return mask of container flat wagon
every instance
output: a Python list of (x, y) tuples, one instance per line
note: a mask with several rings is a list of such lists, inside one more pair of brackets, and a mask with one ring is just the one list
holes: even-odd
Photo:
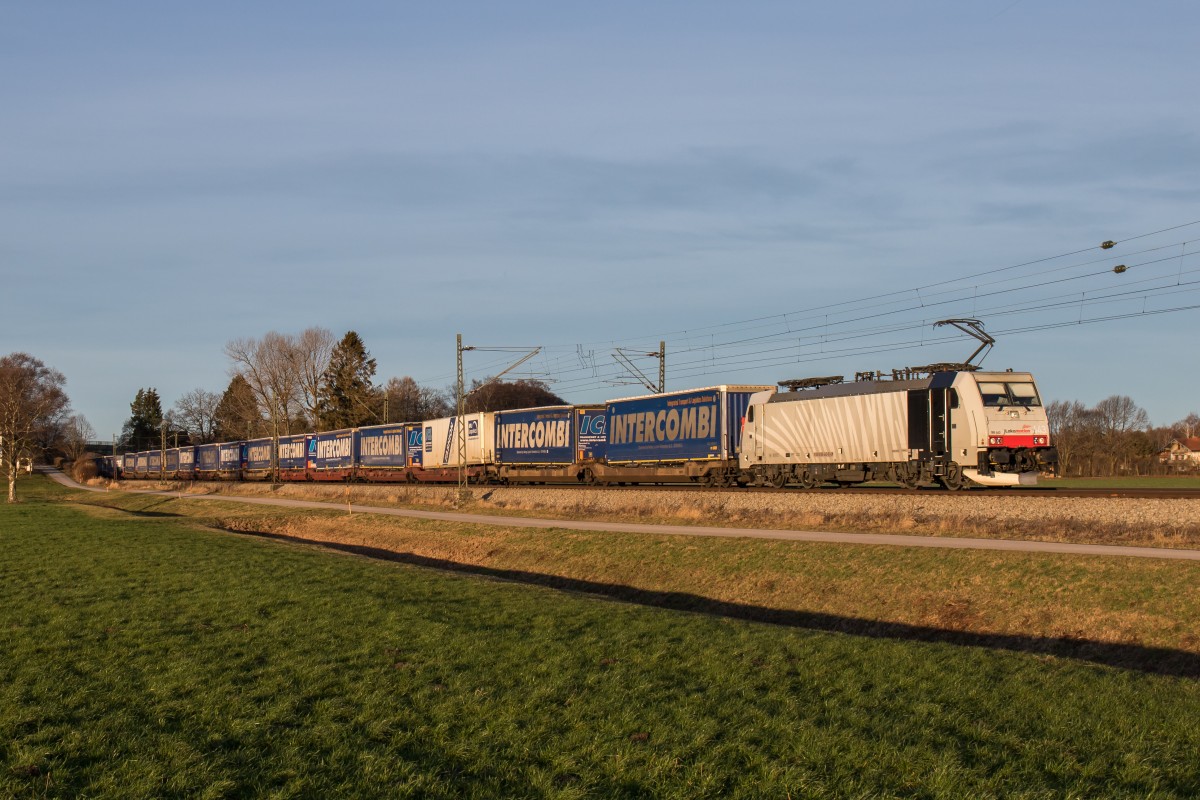
[(293, 434), (279, 437), (278, 444), (278, 472), (280, 480), (287, 481), (303, 481), (307, 479), (307, 434)]
[(615, 400), (606, 403), (606, 437), (603, 459), (592, 466), (595, 481), (601, 483), (703, 483), (709, 485), (734, 485), (739, 477), (738, 454), (745, 411), (752, 396), (772, 387), (723, 385), (706, 388)]
[(219, 480), (219, 458), (220, 444), (212, 443), (197, 446), (196, 459), (196, 476), (198, 480)]
[(245, 458), (244, 479), (248, 481), (258, 481), (271, 480), (273, 476), (275, 443), (273, 438), (265, 437), (246, 441), (245, 447)]
[(244, 477), (246, 444), (245, 440), (236, 442), (220, 443), (217, 447), (217, 478), (221, 480), (242, 480)]
[[(420, 467), (409, 466), (409, 474), (414, 482), (429, 482), (452, 483), (458, 480), (460, 462), (469, 482), (481, 482), (491, 479), (495, 473), (494, 412), (478, 412), (456, 417), (447, 417), (424, 422), (422, 426)], [(458, 429), (460, 418), (465, 432), (465, 458), (460, 459)]]
[(195, 478), (197, 462), (196, 450), (196, 446), (187, 446), (179, 448), (179, 472), (181, 478), (191, 480)]
[(503, 482), (542, 483), (580, 482), (584, 468), (578, 461), (578, 434), (576, 409), (568, 405), (500, 411), (495, 412), (495, 463), (487, 472), (490, 478)]
[(374, 482), (406, 482), (410, 480), (406, 453), (408, 426), (403, 423), (358, 428), (358, 455), (355, 471), (355, 477), (360, 480)]
[(308, 434), (306, 446), (307, 452), (307, 480), (330, 482), (348, 481), (353, 479), (357, 457), (358, 438), (356, 428)]

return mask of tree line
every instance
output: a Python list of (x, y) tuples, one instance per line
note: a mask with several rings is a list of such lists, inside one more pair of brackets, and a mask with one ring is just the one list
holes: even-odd
[[(140, 388), (130, 406), (131, 415), (123, 427), (120, 444), (127, 450), (157, 449), (165, 438), (169, 446), (270, 437), (398, 422), (422, 421), (452, 415), (456, 405), (456, 387), (439, 388), (422, 385), (409, 376), (392, 377), (380, 385), (375, 382), (377, 364), (358, 332), (351, 330), (338, 339), (326, 328), (312, 327), (295, 334), (272, 331), (259, 338), (240, 338), (229, 341), (223, 350), (230, 363), (230, 381), (222, 393), (199, 387), (184, 394), (164, 413), (162, 399), (154, 387)], [(565, 403), (543, 381), (524, 379), (513, 381), (474, 381), (466, 395), (463, 408), (469, 413)]]
[(1168, 467), (1159, 463), (1159, 453), (1174, 439), (1186, 439), (1200, 434), (1200, 416), (1193, 412), (1172, 425), (1156, 427), (1151, 425), (1148, 414), (1128, 396), (1112, 395), (1089, 408), (1079, 401), (1053, 401), (1046, 406), (1052, 442), (1059, 452), (1059, 475), (1075, 477), (1103, 477), (1121, 475), (1147, 475), (1166, 472)]
[[(165, 414), (155, 387), (138, 389), (120, 439), (126, 450), (157, 449), (165, 437), (169, 444), (199, 444), (395, 422), (422, 421), (454, 413), (455, 389), (423, 386), (409, 376), (394, 377), (379, 386), (374, 382), (376, 365), (359, 334), (349, 330), (339, 341), (325, 328), (310, 328), (298, 334), (269, 333), (258, 339), (234, 339), (225, 346), (232, 378), (222, 393), (196, 388), (182, 395)], [(1068, 476), (1144, 475), (1167, 470), (1157, 456), (1173, 440), (1200, 436), (1200, 416), (1194, 411), (1172, 425), (1153, 427), (1146, 412), (1127, 396), (1114, 395), (1089, 408), (1079, 401), (1053, 401), (1047, 407), (1051, 435), (1059, 453), (1059, 472)], [(96, 435), (84, 415), (73, 413), (65, 390), (66, 376), (30, 354), (19, 352), (0, 357), (0, 473), (7, 475), (10, 502), (15, 499), (15, 479), (24, 463), (55, 454), (76, 461)], [(561, 404), (566, 402), (539, 380), (497, 381), (474, 381), (464, 401), (467, 413)]]

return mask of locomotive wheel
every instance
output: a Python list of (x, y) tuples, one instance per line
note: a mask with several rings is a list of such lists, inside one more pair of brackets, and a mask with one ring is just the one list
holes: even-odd
[(920, 472), (904, 471), (897, 471), (895, 479), (898, 484), (903, 488), (908, 489), (917, 489), (921, 483)]
[(807, 489), (814, 489), (819, 486), (821, 482), (807, 470), (804, 470), (799, 478), (799, 483), (802, 488)]
[(789, 481), (790, 475), (781, 469), (769, 478), (769, 484), (775, 488), (784, 488)]
[(962, 475), (961, 468), (956, 464), (951, 464), (948, 468), (946, 474), (940, 478), (940, 482), (947, 491), (957, 491), (962, 490), (965, 486), (965, 481)]

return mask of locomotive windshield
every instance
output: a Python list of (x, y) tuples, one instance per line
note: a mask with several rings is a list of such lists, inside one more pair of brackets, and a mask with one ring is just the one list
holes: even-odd
[(1030, 382), (980, 382), (979, 387), (984, 406), (993, 406), (1002, 408), (1007, 406), (1037, 407), (1042, 405), (1034, 384)]

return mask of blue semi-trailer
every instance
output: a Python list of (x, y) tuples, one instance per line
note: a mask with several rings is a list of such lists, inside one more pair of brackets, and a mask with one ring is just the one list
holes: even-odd
[(694, 482), (720, 486), (734, 482), (738, 474), (738, 456), (745, 413), (751, 395), (772, 387), (721, 385), (705, 388), (612, 400), (606, 404), (606, 436), (602, 461), (591, 467), (595, 482), (610, 483), (658, 482), (663, 483)]

